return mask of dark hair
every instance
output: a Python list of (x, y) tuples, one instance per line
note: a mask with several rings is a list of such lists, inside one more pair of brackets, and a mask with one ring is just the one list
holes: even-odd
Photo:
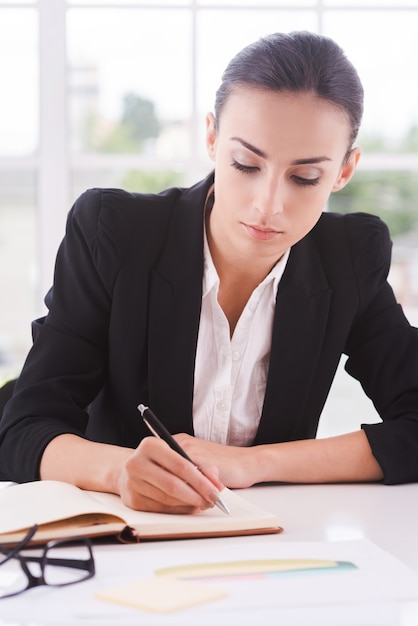
[(221, 84), (216, 94), (215, 115), (218, 122), (222, 110), (229, 96), (238, 85), (253, 85), (267, 90), (298, 92), (311, 92), (331, 103), (348, 115), (351, 127), (350, 148), (357, 136), (363, 112), (363, 89), (357, 72), (342, 50), (332, 39), (305, 31), (288, 33), (277, 33), (266, 36), (244, 48), (231, 60), (223, 74)]

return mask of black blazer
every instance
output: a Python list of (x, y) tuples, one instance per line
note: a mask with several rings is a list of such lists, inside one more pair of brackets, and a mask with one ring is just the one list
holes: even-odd
[[(41, 455), (48, 442), (58, 434), (71, 432), (99, 441), (134, 447), (147, 434), (135, 406), (140, 403), (150, 404), (172, 432), (193, 432), (192, 413), (194, 366), (201, 302), (203, 262), (203, 207), (212, 176), (189, 189), (171, 189), (159, 195), (132, 194), (118, 190), (91, 190), (82, 195), (69, 213), (66, 235), (57, 255), (54, 285), (46, 298), (49, 314), (33, 323), (34, 343), (11, 400), (5, 410), (0, 427), (0, 466), (4, 476), (17, 481), (37, 479)], [(293, 247), (278, 291), (266, 394), (260, 423), (254, 444), (312, 438), (342, 353), (348, 354), (347, 370), (360, 381), (382, 418), (383, 423), (363, 426), (387, 483), (418, 481), (418, 332), (408, 324), (386, 280), (390, 262), (390, 241), (387, 228), (377, 217), (364, 214), (338, 215), (325, 212), (311, 232)]]

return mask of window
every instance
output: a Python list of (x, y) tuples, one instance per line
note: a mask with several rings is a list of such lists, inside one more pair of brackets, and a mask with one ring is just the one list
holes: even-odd
[(0, 373), (14, 367), (19, 362), (30, 341), (30, 320), (35, 310), (35, 290), (37, 269), (35, 185), (37, 166), (35, 155), (38, 149), (39, 83), (38, 32), (38, 14), (32, 3), (26, 2), (18, 6), (0, 5), (0, 77), (2, 88), (0, 107), (0, 280), (2, 297), (0, 311)]
[(2, 290), (0, 338), (0, 379), (18, 373), (30, 343), (30, 320), (44, 313), (43, 298), (51, 283), (55, 253), (64, 232), (66, 214), (75, 198), (90, 186), (118, 186), (146, 192), (177, 184), (190, 184), (207, 173), (211, 166), (204, 149), (204, 116), (213, 106), (214, 94), (227, 61), (245, 44), (269, 32), (308, 29), (331, 36), (342, 45), (360, 73), (366, 92), (366, 109), (359, 143), (365, 148), (358, 172), (346, 192), (332, 196), (330, 210), (363, 210), (380, 214), (390, 225), (395, 245), (391, 281), (413, 322), (418, 306), (418, 219), (415, 206), (418, 193), (418, 95), (415, 78), (418, 74), (418, 0), (370, 0), (366, 4), (360, 0), (265, 0), (261, 3), (248, 0), (161, 0), (157, 3), (129, 0), (122, 3), (109, 0), (32, 0), (8, 2), (0, 0), (0, 76), (3, 87), (0, 108), (0, 271)]

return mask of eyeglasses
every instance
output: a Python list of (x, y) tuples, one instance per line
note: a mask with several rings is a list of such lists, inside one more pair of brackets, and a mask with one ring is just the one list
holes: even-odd
[[(0, 599), (18, 595), (31, 588), (44, 585), (59, 587), (78, 583), (93, 577), (95, 573), (95, 566), (90, 539), (50, 541), (43, 547), (41, 555), (22, 554), (21, 551), (26, 548), (37, 529), (36, 524), (29, 531), (22, 541), (12, 549), (8, 550), (0, 549)], [(74, 558), (63, 558), (63, 549), (74, 546)]]

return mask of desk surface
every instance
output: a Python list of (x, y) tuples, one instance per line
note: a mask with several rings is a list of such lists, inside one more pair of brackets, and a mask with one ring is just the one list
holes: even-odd
[[(279, 542), (334, 541), (367, 539), (399, 559), (418, 573), (418, 485), (385, 486), (380, 484), (360, 484), (356, 485), (294, 485), (257, 486), (240, 492), (244, 497), (277, 514), (284, 529), (283, 534), (252, 537), (142, 543), (134, 546), (95, 546), (95, 555), (102, 550), (112, 550), (116, 556), (120, 550), (130, 550), (129, 558), (137, 559), (144, 553), (160, 554), (166, 550), (190, 548), (191, 542), (198, 542), (199, 546), (209, 546), (222, 554), (223, 547), (235, 541), (254, 542), (265, 544)], [(383, 621), (370, 620), (370, 616), (361, 621), (362, 626), (381, 624), (393, 626), (416, 626), (418, 622), (418, 601), (399, 604)], [(0, 601), (0, 626), (30, 625), (35, 626), (52, 623), (37, 616), (35, 623), (32, 615), (23, 615), (18, 608), (24, 597), (13, 600)], [(351, 619), (339, 608), (332, 604), (332, 597), (328, 608), (333, 617), (304, 622), (305, 626), (311, 626), (316, 623), (350, 626), (361, 622), (346, 620)], [(31, 590), (33, 607), (38, 600), (44, 602), (50, 592), (47, 588)], [(54, 621), (54, 626), (61, 624), (69, 625), (88, 622), (69, 621), (67, 607), (63, 606), (61, 615)], [(137, 624), (149, 624), (142, 612)], [(225, 620), (225, 624), (236, 624), (230, 614)], [(302, 624), (293, 616), (288, 624)], [(167, 624), (163, 617), (158, 623)], [(16, 608), (16, 612), (11, 611), (11, 606)], [(101, 579), (99, 571), (95, 577)], [(100, 623), (111, 625), (110, 621)], [(265, 626), (271, 622), (264, 620)]]

